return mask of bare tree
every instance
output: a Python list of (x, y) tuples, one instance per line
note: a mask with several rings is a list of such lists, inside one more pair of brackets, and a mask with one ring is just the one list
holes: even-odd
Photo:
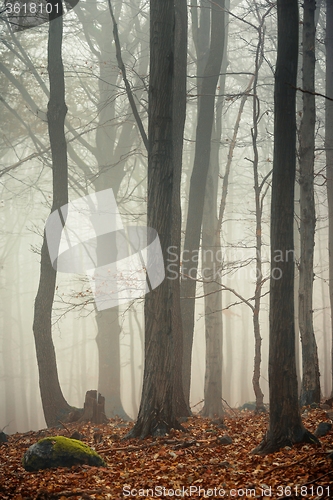
[(182, 268), (181, 297), (184, 346), (183, 355), (183, 384), (185, 400), (189, 404), (191, 369), (191, 363), (194, 323), (195, 297), (197, 270), (197, 262), (195, 257), (198, 253), (199, 247), (207, 176), (210, 160), (211, 142), (214, 117), (215, 96), (224, 50), (225, 0), (218, 0), (210, 5), (211, 13), (211, 37), (209, 53), (204, 71), (199, 100), (194, 163), (191, 178), (184, 247), (184, 253), (190, 257), (183, 262)]
[(315, 124), (316, 119), (314, 90), (315, 68), (315, 20), (316, 0), (305, 0), (303, 4), (304, 13), (302, 42), (303, 48), (303, 59), (302, 88), (308, 92), (303, 92), (303, 111), (299, 136), (300, 146), (299, 157), (300, 213), (300, 248), (301, 246), (299, 269), (299, 325), (302, 344), (302, 362), (303, 372), (300, 399), (301, 406), (320, 402), (320, 382), (319, 365), (316, 340), (313, 325), (313, 282), (314, 278), (313, 267), (315, 228), (316, 223), (314, 193), (314, 166)]
[[(174, 0), (150, 0), (150, 60), (148, 150), (148, 225), (159, 232), (163, 257), (167, 263), (168, 250), (179, 237), (179, 229), (175, 230), (173, 223), (180, 224), (179, 208), (172, 205), (180, 202), (179, 197), (180, 172), (178, 156), (176, 168), (174, 161), (178, 142), (182, 142), (183, 129), (175, 124), (175, 120), (180, 118), (179, 113), (175, 114), (175, 107), (181, 105), (184, 114), (185, 106), (181, 103), (174, 101), (175, 59), (177, 49), (174, 29), (176, 20)], [(146, 295), (145, 304), (145, 364), (142, 397), (137, 422), (127, 437), (145, 437), (149, 435), (162, 435), (169, 432), (171, 428), (180, 428), (175, 411), (175, 365), (174, 352), (179, 323), (175, 317), (179, 306), (179, 296), (176, 292), (174, 277), (166, 265), (166, 278), (158, 287)], [(155, 258), (148, 254), (148, 260)], [(184, 91), (182, 98), (185, 102)]]
[(298, 405), (298, 396), (295, 357), (294, 294), (293, 222), (294, 218), (294, 192), (296, 161), (296, 124), (295, 93), (297, 73), (298, 49), (298, 31), (299, 17), (297, 0), (277, 0), (278, 16), (278, 45), (275, 78), (274, 109), (275, 115), (271, 218), (271, 260), (269, 374), (270, 418), (268, 431), (262, 442), (253, 452), (260, 454), (270, 453), (282, 447), (296, 443), (318, 441), (303, 426)]
[[(39, 382), (45, 419), (48, 426), (54, 426), (71, 410), (63, 395), (59, 383), (55, 352), (52, 337), (52, 328), (51, 319), (56, 279), (56, 272), (51, 263), (44, 231), (44, 236), (41, 254), (41, 268), (39, 285), (35, 303), (33, 330), (34, 334), (39, 372)], [(47, 114), (52, 157), (53, 187), (53, 201), (51, 213), (68, 203), (68, 182), (67, 149), (64, 128), (66, 114), (64, 73), (61, 50), (62, 46), (63, 20), (62, 16), (53, 19), (50, 13), (48, 48), (48, 67), (50, 86), (50, 96)]]
[[(327, 187), (329, 236), (328, 246), (329, 252), (329, 288), (331, 311), (332, 341), (333, 339), (333, 257), (333, 100), (325, 99), (325, 139), (326, 161), (326, 167)], [(333, 0), (327, 0), (326, 5), (326, 95), (332, 99), (333, 97)], [(332, 384), (331, 393), (333, 397), (333, 345), (332, 343), (331, 364)]]

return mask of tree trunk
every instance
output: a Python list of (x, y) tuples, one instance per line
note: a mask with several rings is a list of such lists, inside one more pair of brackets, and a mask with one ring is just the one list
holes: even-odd
[[(325, 104), (325, 139), (326, 161), (327, 192), (328, 204), (328, 214), (329, 236), (328, 246), (329, 252), (329, 290), (331, 310), (332, 343), (331, 360), (331, 379), (332, 383), (331, 390), (331, 395), (333, 398), (333, 101), (326, 99)], [(333, 97), (333, 0), (327, 0), (326, 5), (326, 95), (332, 99)]]
[[(205, 329), (206, 351), (205, 379), (204, 392), (204, 406), (201, 412), (202, 416), (215, 417), (223, 416), (224, 412), (222, 402), (222, 307), (220, 277), (221, 268), (222, 264), (216, 258), (217, 249), (222, 247), (217, 234), (217, 219), (215, 210), (215, 219), (213, 215), (208, 222), (206, 212), (203, 222), (202, 268), (203, 276), (203, 287), (205, 298)], [(211, 198), (207, 200), (207, 204), (216, 202), (216, 195), (210, 191)], [(207, 180), (207, 188), (212, 189), (211, 182), (213, 179), (209, 176)]]
[(214, 116), (215, 94), (223, 57), (224, 48), (225, 0), (216, 0), (211, 6), (211, 42), (209, 54), (203, 77), (197, 123), (195, 157), (191, 181), (183, 256), (187, 257), (183, 259), (181, 288), (183, 333), (184, 344), (183, 357), (183, 383), (185, 400), (189, 406), (191, 371), (191, 364), (194, 324), (195, 298), (197, 270), (197, 256), (199, 251), (201, 228), (203, 213), (206, 182), (210, 159), (211, 139)]
[[(52, 339), (52, 329), (51, 320), (56, 278), (56, 272), (53, 268), (49, 256), (46, 239), (45, 232), (41, 252), (41, 268), (39, 286), (35, 301), (33, 330), (34, 334), (39, 374), (39, 380), (43, 410), (47, 426), (53, 426), (58, 425), (58, 419), (62, 420), (69, 411), (70, 407), (63, 396), (59, 382), (54, 345)], [(50, 14), (48, 52), (48, 69), (50, 85), (50, 96), (47, 113), (49, 134), (51, 148), (53, 172), (53, 203), (51, 212), (57, 210), (62, 206), (68, 203), (68, 183), (67, 148), (64, 130), (64, 123), (66, 114), (64, 73), (61, 50), (62, 42), (63, 20), (62, 16), (52, 20)]]
[(300, 244), (301, 248), (299, 274), (299, 325), (302, 344), (302, 361), (303, 373), (300, 400), (301, 406), (320, 402), (320, 379), (317, 347), (313, 325), (313, 306), (312, 302), (313, 292), (313, 268), (315, 225), (314, 177), (315, 113), (314, 81), (315, 75), (315, 30), (314, 15), (316, 7), (316, 0), (304, 0), (303, 6), (304, 10), (303, 29), (303, 69), (302, 86), (307, 92), (303, 92), (303, 112), (300, 130), (300, 174), (299, 178), (300, 190)]
[(294, 296), (293, 221), (294, 213), (294, 191), (296, 160), (296, 128), (295, 97), (298, 51), (298, 0), (278, 0), (278, 43), (275, 79), (274, 106), (275, 115), (274, 132), (274, 149), (271, 216), (271, 259), (269, 376), (270, 414), (269, 429), (263, 441), (253, 452), (261, 454), (271, 453), (282, 447), (305, 441), (316, 442), (316, 438), (304, 428), (299, 411), (295, 355)]
[(259, 181), (259, 175), (258, 171), (259, 157), (258, 146), (257, 142), (258, 136), (258, 122), (260, 118), (260, 104), (257, 92), (257, 86), (260, 68), (263, 60), (264, 44), (264, 17), (262, 17), (258, 29), (258, 40), (255, 61), (255, 71), (253, 81), (253, 107), (252, 111), (253, 125), (251, 130), (253, 153), (253, 165), (255, 204), (256, 232), (256, 280), (254, 296), (253, 324), (255, 344), (254, 367), (252, 381), (253, 388), (256, 400), (256, 412), (265, 411), (264, 402), (264, 395), (262, 391), (260, 383), (261, 369), (261, 353), (262, 341), (260, 327), (260, 313), (262, 286), (263, 285), (262, 266), (261, 254), (262, 250), (262, 212), (265, 193), (261, 194), (265, 184)]
[[(221, 282), (223, 267), (221, 255), (221, 246), (220, 229), (217, 210), (218, 183), (220, 171), (219, 155), (222, 130), (222, 118), (223, 98), (219, 98), (216, 105), (214, 139), (212, 146), (210, 164), (207, 180), (202, 229), (202, 272), (204, 296), (205, 316), (206, 363), (205, 370), (204, 401), (204, 406), (201, 412), (202, 416), (215, 417), (222, 417), (224, 413), (222, 398), (223, 323), (222, 314), (222, 295)], [(221, 94), (224, 95), (225, 81), (225, 74), (220, 77), (219, 85)], [(225, 30), (225, 53), (223, 59), (222, 68), (226, 71), (226, 50), (227, 34)], [(229, 176), (225, 173), (224, 179)]]
[[(118, 90), (115, 88), (118, 76), (118, 72), (110, 62), (110, 48), (113, 42), (110, 27), (111, 19), (107, 18), (102, 24), (100, 35), (97, 39), (100, 50), (99, 57), (100, 76), (99, 81), (99, 121), (96, 133), (96, 157), (98, 164), (99, 174), (94, 181), (95, 191), (99, 191), (111, 187), (116, 198), (122, 180), (125, 176), (124, 165), (115, 154), (116, 132), (118, 128), (114, 126), (115, 112), (115, 98)], [(121, 327), (119, 323), (119, 308), (115, 307), (96, 312), (96, 319), (97, 329), (96, 342), (98, 350), (98, 390), (105, 398), (105, 407), (106, 415), (111, 418), (118, 416), (126, 420), (130, 420), (123, 408), (120, 391), (120, 341)], [(117, 144), (124, 146), (124, 137), (129, 137), (133, 125), (131, 122), (123, 124)], [(125, 152), (121, 151), (120, 156)]]
[(183, 333), (181, 313), (180, 294), (180, 259), (181, 237), (181, 209), (180, 192), (182, 165), (183, 136), (186, 114), (186, 91), (187, 69), (187, 7), (186, 0), (176, 0), (175, 5), (175, 48), (174, 70), (173, 93), (173, 152), (174, 172), (173, 176), (174, 180), (172, 206), (172, 247), (176, 248), (177, 262), (172, 264), (178, 278), (171, 281), (173, 300), (172, 323), (172, 329), (174, 333), (174, 354), (175, 358), (174, 375), (174, 398), (175, 412), (177, 417), (190, 416), (190, 409), (187, 405), (184, 396), (182, 375), (183, 339)]
[[(174, 107), (173, 96), (175, 72), (176, 68), (174, 64), (175, 54), (175, 8), (173, 0), (150, 0), (150, 72), (149, 95), (149, 116), (148, 135), (149, 139), (148, 160), (148, 226), (156, 229), (159, 235), (164, 261), (167, 262), (170, 249), (176, 239), (173, 224), (176, 212), (173, 206), (179, 187), (180, 177), (174, 162), (177, 140), (182, 141), (183, 129), (174, 127)], [(149, 435), (163, 435), (173, 428), (180, 428), (175, 412), (174, 399), (175, 368), (174, 351), (177, 334), (174, 330), (175, 322), (174, 315), (179, 297), (175, 294), (174, 277), (169, 267), (166, 265), (166, 277), (159, 286), (146, 295), (145, 302), (145, 364), (142, 396), (138, 418), (128, 437), (145, 437)], [(148, 260), (155, 259), (148, 251)], [(182, 134), (176, 139), (175, 130)]]

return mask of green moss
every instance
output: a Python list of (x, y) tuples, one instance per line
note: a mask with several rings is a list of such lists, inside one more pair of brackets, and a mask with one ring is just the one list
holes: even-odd
[(100, 456), (92, 449), (81, 441), (79, 440), (67, 438), (63, 436), (54, 436), (52, 437), (48, 437), (41, 440), (39, 442), (49, 441), (54, 442), (53, 450), (55, 454), (66, 454), (70, 453), (70, 454), (79, 458), (82, 456), (88, 455), (98, 457)]
[(33, 471), (46, 468), (62, 466), (69, 467), (78, 464), (86, 464), (96, 466), (104, 466), (106, 465), (102, 458), (95, 451), (85, 444), (78, 440), (68, 438), (61, 436), (53, 436), (42, 439), (28, 449), (22, 460), (23, 465), (26, 470)]

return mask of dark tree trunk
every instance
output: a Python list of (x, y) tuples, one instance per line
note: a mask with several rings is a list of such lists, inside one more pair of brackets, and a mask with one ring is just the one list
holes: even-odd
[(187, 5), (186, 0), (177, 0), (175, 3), (175, 49), (174, 70), (173, 93), (173, 159), (174, 167), (173, 180), (172, 219), (172, 246), (176, 248), (177, 262), (172, 262), (173, 269), (177, 274), (177, 279), (173, 279), (171, 283), (173, 288), (172, 293), (173, 299), (172, 322), (172, 329), (174, 333), (174, 351), (175, 361), (174, 372), (175, 376), (174, 383), (174, 398), (175, 412), (177, 417), (190, 415), (190, 409), (186, 404), (184, 396), (182, 375), (183, 335), (180, 300), (180, 259), (181, 237), (181, 224), (182, 220), (181, 213), (180, 189), (182, 166), (183, 136), (186, 114), (186, 89), (187, 67)]
[[(175, 151), (177, 151), (173, 113), (174, 104), (173, 100), (175, 60), (175, 9), (173, 0), (150, 0), (150, 73), (149, 96), (149, 116), (148, 135), (149, 139), (148, 160), (148, 226), (156, 229), (159, 234), (164, 261), (168, 262), (169, 250), (175, 241), (175, 232), (173, 226), (173, 220), (176, 214), (173, 204), (178, 196), (180, 177), (174, 162)], [(162, 435), (169, 432), (171, 428), (181, 428), (176, 418), (174, 403), (175, 363), (174, 353), (177, 334), (174, 330), (175, 322), (174, 310), (180, 297), (175, 293), (174, 278), (167, 264), (165, 279), (158, 287), (146, 295), (145, 304), (145, 364), (142, 397), (137, 422), (128, 437), (145, 437), (149, 435)], [(179, 132), (181, 141), (183, 131), (177, 128)], [(148, 260), (155, 257), (148, 255)]]
[[(64, 398), (59, 383), (54, 345), (52, 339), (52, 331), (51, 320), (56, 278), (56, 272), (53, 268), (49, 256), (45, 234), (41, 251), (41, 266), (39, 286), (35, 301), (33, 330), (34, 334), (39, 374), (39, 380), (43, 410), (47, 426), (58, 425), (58, 420), (64, 419), (66, 414), (70, 411), (70, 407)], [(61, 16), (49, 22), (48, 57), (48, 69), (50, 85), (50, 96), (47, 113), (49, 134), (51, 148), (53, 173), (53, 203), (51, 213), (68, 203), (68, 185), (67, 148), (64, 130), (64, 123), (66, 114), (64, 73), (61, 50), (62, 46), (63, 19)]]
[(298, 405), (298, 392), (295, 359), (294, 292), (293, 226), (294, 210), (294, 192), (296, 157), (296, 127), (295, 92), (297, 72), (298, 48), (298, 0), (278, 0), (278, 44), (275, 80), (274, 107), (275, 113), (274, 136), (274, 149), (271, 214), (271, 261), (269, 373), (270, 417), (269, 428), (264, 440), (253, 452), (262, 454), (270, 453), (282, 447), (304, 441), (313, 442), (317, 440), (303, 427)]
[[(326, 168), (327, 186), (329, 237), (328, 247), (329, 251), (329, 290), (331, 309), (332, 346), (331, 359), (331, 377), (332, 383), (331, 394), (333, 398), (333, 101), (326, 99), (325, 106), (325, 138), (326, 160)], [(333, 0), (327, 0), (326, 5), (326, 95), (333, 99)]]
[(184, 247), (184, 254), (187, 258), (183, 260), (182, 270), (181, 297), (184, 347), (183, 352), (183, 383), (185, 400), (189, 406), (191, 371), (191, 363), (193, 339), (196, 283), (197, 271), (197, 257), (199, 249), (206, 183), (210, 159), (211, 141), (214, 116), (215, 94), (223, 57), (224, 48), (225, 0), (217, 0), (211, 4), (211, 42), (209, 54), (203, 77), (197, 122), (195, 156), (194, 164), (191, 178), (187, 220)]
[(300, 400), (301, 406), (320, 402), (320, 378), (317, 348), (313, 325), (313, 264), (315, 229), (314, 170), (315, 122), (316, 117), (315, 108), (314, 84), (315, 74), (315, 26), (314, 17), (316, 6), (316, 0), (304, 0), (303, 7), (304, 11), (303, 28), (303, 63), (302, 88), (310, 93), (303, 93), (303, 112), (300, 130), (300, 173), (299, 177), (300, 191), (300, 243), (301, 247), (299, 277), (299, 325), (302, 344), (302, 361), (303, 373)]

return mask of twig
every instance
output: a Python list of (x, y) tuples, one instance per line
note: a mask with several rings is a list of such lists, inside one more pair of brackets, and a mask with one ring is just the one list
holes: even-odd
[(118, 451), (135, 451), (144, 449), (150, 447), (161, 445), (166, 443), (167, 444), (175, 444), (181, 442), (178, 440), (171, 440), (165, 441), (161, 440), (163, 441), (155, 441), (151, 443), (147, 443), (139, 446), (134, 446), (118, 447), (116, 448), (114, 447), (99, 449), (99, 452)]
[(75, 495), (76, 496), (82, 496), (83, 499), (86, 499), (93, 498), (89, 495), (98, 495), (103, 493), (103, 489), (88, 490), (78, 489), (74, 488), (73, 490), (66, 490), (59, 492), (54, 492), (50, 493), (49, 491), (39, 490), (39, 495), (44, 494), (44, 492), (47, 496), (49, 495), (53, 498), (70, 497)]
[(192, 408), (190, 409), (194, 408), (200, 404), (204, 402), (204, 399), (203, 399), (196, 404), (190, 407)]
[(331, 471), (330, 471), (315, 479), (309, 482), (302, 485), (303, 486), (305, 486), (315, 483), (320, 480), (324, 477), (329, 476), (327, 475), (333, 474), (333, 470)]
[(294, 89), (300, 91), (304, 93), (310, 94), (316, 96), (322, 97), (328, 100), (333, 101), (333, 98), (329, 97), (326, 95), (316, 92), (303, 89), (300, 87), (296, 87), (290, 84), (288, 85)]
[(121, 70), (124, 83), (129, 102), (134, 116), (140, 132), (142, 139), (148, 152), (148, 139), (145, 131), (135, 103), (133, 95), (126, 73), (126, 69), (124, 63), (122, 59), (120, 42), (119, 37), (117, 24), (114, 16), (112, 7), (111, 0), (108, 1), (109, 8), (113, 24), (113, 32), (116, 48), (116, 56), (118, 64), (119, 69)]
[(237, 414), (233, 408), (231, 408), (231, 407), (225, 399), (221, 397), (222, 401), (226, 404), (233, 413), (237, 416)]
[(296, 461), (290, 463), (278, 465), (264, 472), (262, 476), (265, 476), (270, 473), (276, 470), (277, 469), (287, 468), (298, 464), (305, 460), (306, 459), (311, 457), (317, 454), (327, 454), (324, 452), (320, 452), (316, 451), (311, 454), (303, 457), (297, 461)]
[(68, 430), (68, 428), (63, 422), (58, 419), (58, 422), (69, 432), (71, 432), (69, 428)]
[[(317, 482), (323, 478), (329, 475), (333, 474), (333, 471), (329, 471), (323, 475), (309, 482), (303, 484), (299, 486), (299, 488), (313, 484)], [(284, 500), (289, 499), (294, 497), (286, 496), (285, 497), (281, 497), (281, 500)], [(318, 496), (317, 498), (319, 498)], [(326, 496), (325, 498), (327, 498)]]

